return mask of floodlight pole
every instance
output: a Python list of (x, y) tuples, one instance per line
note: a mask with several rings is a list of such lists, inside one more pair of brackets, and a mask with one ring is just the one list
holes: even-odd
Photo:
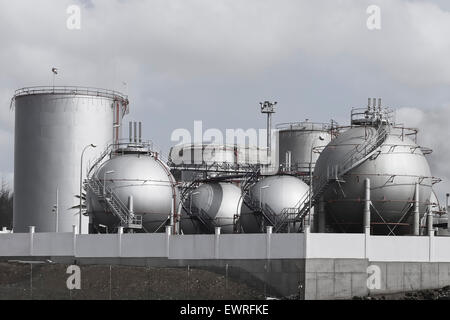
[(266, 102), (260, 102), (261, 109), (261, 113), (266, 114), (267, 114), (267, 157), (269, 161), (271, 154), (271, 138), (272, 118), (272, 114), (275, 113), (275, 108), (274, 108), (277, 103), (276, 101), (272, 103), (268, 101), (264, 101)]

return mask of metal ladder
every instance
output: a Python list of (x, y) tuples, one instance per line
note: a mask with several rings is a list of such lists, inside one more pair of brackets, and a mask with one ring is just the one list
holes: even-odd
[(279, 232), (285, 229), (291, 222), (300, 222), (302, 229), (304, 223), (303, 219), (310, 210), (314, 206), (331, 183), (338, 181), (348, 172), (363, 162), (373, 154), (386, 140), (390, 131), (389, 125), (380, 124), (375, 134), (369, 139), (365, 140), (365, 143), (356, 146), (356, 147), (346, 154), (344, 161), (331, 170), (331, 176), (328, 171), (326, 177), (322, 177), (318, 182), (315, 194), (313, 194), (309, 191), (302, 197), (295, 207), (288, 208), (284, 208), (280, 214), (279, 220), (277, 224), (274, 228), (274, 232)]
[(129, 229), (143, 229), (142, 220), (142, 215), (136, 215), (131, 212), (130, 211), (127, 206), (122, 203), (122, 202), (110, 187), (102, 184), (98, 178), (93, 176), (86, 181), (86, 187), (90, 189), (96, 196), (99, 202), (103, 205), (105, 209), (113, 214), (118, 218), (120, 222), (120, 226)]

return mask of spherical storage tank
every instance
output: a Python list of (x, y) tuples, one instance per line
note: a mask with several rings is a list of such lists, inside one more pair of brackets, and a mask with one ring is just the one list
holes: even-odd
[[(133, 202), (133, 214), (142, 216), (144, 231), (148, 232), (163, 231), (165, 230), (164, 226), (170, 217), (173, 208), (177, 208), (177, 194), (174, 179), (166, 165), (152, 154), (143, 152), (135, 152), (122, 154), (117, 153), (99, 167), (94, 174), (94, 177), (111, 189), (118, 197), (123, 204), (127, 205), (131, 195)], [(88, 208), (88, 212), (92, 219), (93, 224), (97, 226), (102, 225), (108, 227), (108, 231), (112, 232), (120, 223), (119, 219), (112, 213), (104, 208), (98, 200), (95, 194), (91, 193), (88, 188), (87, 198)]]
[[(97, 150), (87, 147), (83, 161), (88, 159), (118, 136), (122, 118), (128, 111), (128, 101), (126, 97), (116, 92), (100, 89), (73, 87), (36, 87), (17, 90), (13, 99), (15, 112), (14, 191), (14, 232), (28, 232), (28, 226), (35, 226), (36, 232), (71, 232), (73, 225), (79, 226), (79, 209), (80, 171), (81, 155), (84, 148), (91, 144), (98, 146)], [(88, 233), (88, 217), (82, 217), (81, 232)], [(58, 218), (53, 211), (55, 204), (58, 208)], [(85, 162), (82, 173), (84, 178), (87, 163)]]
[[(278, 217), (285, 208), (301, 208), (299, 202), (309, 190), (309, 186), (298, 178), (286, 175), (278, 175), (276, 176), (269, 176), (259, 181), (250, 188), (249, 192), (250, 208), (244, 203), (241, 212), (240, 223), (244, 232), (249, 233), (254, 233), (263, 232), (265, 223), (257, 209), (261, 207), (267, 212)], [(256, 212), (252, 208), (256, 209)]]
[[(191, 192), (188, 196), (184, 205), (185, 209), (191, 212), (191, 216), (187, 211), (183, 212), (181, 223), (181, 228), (184, 234), (202, 233), (204, 232), (209, 233), (213, 232), (212, 227), (221, 227), (221, 233), (233, 233), (234, 229), (235, 216), (240, 214), (241, 196), (241, 189), (232, 183), (218, 182), (216, 183), (206, 183)], [(200, 220), (194, 217), (198, 215), (205, 220), (206, 227)]]
[[(324, 189), (323, 198), (325, 208), (327, 225), (335, 232), (361, 232), (363, 221), (363, 206), (365, 179), (370, 178), (371, 200), (373, 205), (371, 209), (371, 221), (372, 231), (377, 234), (403, 234), (411, 232), (412, 218), (412, 204), (415, 193), (415, 186), (419, 183), (420, 213), (424, 213), (430, 198), (432, 185), (432, 178), (428, 163), (420, 147), (404, 133), (404, 129), (384, 124), (389, 133), (381, 145), (352, 167), (342, 176), (338, 176), (338, 181), (334, 180)], [(320, 191), (320, 182), (328, 178), (333, 179), (337, 172), (336, 167), (341, 167), (354, 153), (356, 148), (363, 150), (368, 142), (379, 136), (379, 131), (376, 126), (361, 126), (353, 127), (342, 133), (323, 150), (317, 162), (314, 174), (313, 184), (315, 193)]]

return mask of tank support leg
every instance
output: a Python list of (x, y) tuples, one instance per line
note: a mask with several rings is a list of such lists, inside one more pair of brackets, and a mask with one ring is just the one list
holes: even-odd
[(431, 203), (428, 207), (427, 220), (427, 233), (430, 237), (430, 235), (434, 235), (433, 220), (432, 210)]
[(419, 185), (417, 182), (415, 186), (414, 206), (414, 219), (413, 226), (414, 230), (413, 234), (416, 236), (420, 235), (420, 221), (419, 202)]
[(319, 199), (318, 214), (318, 232), (321, 233), (325, 233), (326, 220), (325, 215), (325, 205), (323, 197)]
[(367, 228), (369, 232), (370, 234), (370, 224), (371, 220), (370, 209), (371, 200), (370, 183), (370, 179), (366, 177), (365, 182), (365, 188), (364, 207), (364, 232), (367, 233)]

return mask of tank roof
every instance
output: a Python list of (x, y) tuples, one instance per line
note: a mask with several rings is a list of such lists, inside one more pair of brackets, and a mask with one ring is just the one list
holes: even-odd
[(282, 123), (275, 125), (277, 126), (275, 127), (281, 131), (329, 131), (333, 128), (334, 127), (332, 126), (337, 124), (320, 123), (314, 122), (304, 121), (302, 122), (296, 122)]
[(16, 98), (30, 95), (53, 94), (80, 95), (100, 97), (111, 99), (117, 101), (121, 101), (123, 105), (127, 106), (129, 103), (128, 97), (120, 92), (112, 90), (105, 89), (92, 87), (68, 86), (35, 86), (33, 87), (27, 87), (16, 90), (12, 98), (11, 103), (11, 107)]

